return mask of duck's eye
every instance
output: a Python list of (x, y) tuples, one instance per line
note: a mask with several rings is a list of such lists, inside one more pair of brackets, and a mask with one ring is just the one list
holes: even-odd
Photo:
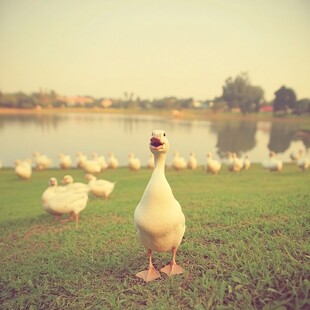
[(166, 133), (163, 133), (163, 136), (166, 136)]

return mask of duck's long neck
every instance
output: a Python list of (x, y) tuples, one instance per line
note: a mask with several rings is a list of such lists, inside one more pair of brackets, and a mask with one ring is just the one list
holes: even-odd
[(156, 154), (154, 157), (154, 167), (153, 174), (161, 174), (165, 175), (165, 170), (166, 154)]

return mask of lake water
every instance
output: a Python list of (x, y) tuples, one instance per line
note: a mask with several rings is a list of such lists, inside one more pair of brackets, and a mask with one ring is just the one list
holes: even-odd
[(261, 162), (267, 158), (269, 150), (275, 151), (280, 159), (286, 162), (290, 162), (289, 155), (294, 150), (302, 149), (307, 150), (310, 145), (310, 140), (298, 135), (299, 124), (294, 123), (251, 121), (191, 121), (150, 116), (121, 115), (92, 113), (83, 114), (77, 113), (63, 113), (47, 115), (38, 113), (27, 115), (0, 115), (0, 138), (1, 144), (0, 159), (5, 167), (12, 167), (16, 159), (32, 158), (33, 151), (38, 151), (49, 156), (53, 161), (54, 167), (58, 167), (58, 156), (60, 152), (71, 155), (74, 164), (78, 150), (90, 157), (91, 153), (95, 152), (106, 157), (109, 152), (114, 152), (122, 166), (127, 165), (129, 152), (133, 152), (145, 166), (150, 152), (148, 146), (150, 135), (154, 129), (164, 129), (170, 142), (170, 150), (167, 160), (168, 165), (172, 160), (172, 152), (178, 150), (183, 157), (188, 158), (190, 152), (195, 152), (199, 164), (205, 164), (207, 152), (212, 152), (217, 159), (227, 151), (235, 151), (241, 155), (247, 154), (252, 162)]

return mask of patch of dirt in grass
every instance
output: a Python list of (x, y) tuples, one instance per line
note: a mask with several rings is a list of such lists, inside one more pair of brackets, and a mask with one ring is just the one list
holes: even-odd
[(70, 228), (68, 225), (55, 223), (55, 225), (46, 225), (42, 224), (34, 225), (28, 229), (25, 233), (23, 237), (24, 240), (27, 240), (37, 235), (40, 235), (48, 233), (58, 233), (69, 229)]

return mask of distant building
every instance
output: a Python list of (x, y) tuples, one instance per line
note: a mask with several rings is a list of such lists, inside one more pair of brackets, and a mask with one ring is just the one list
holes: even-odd
[(101, 106), (105, 108), (108, 108), (112, 106), (113, 105), (113, 101), (110, 99), (103, 99), (101, 102)]

